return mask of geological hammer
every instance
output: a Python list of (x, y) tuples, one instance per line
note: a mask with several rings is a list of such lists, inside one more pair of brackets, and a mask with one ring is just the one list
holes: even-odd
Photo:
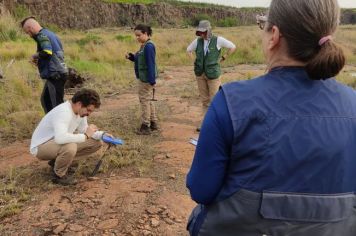
[(153, 89), (153, 95), (151, 101), (157, 101), (157, 99), (155, 99), (155, 90), (156, 90), (154, 86)]

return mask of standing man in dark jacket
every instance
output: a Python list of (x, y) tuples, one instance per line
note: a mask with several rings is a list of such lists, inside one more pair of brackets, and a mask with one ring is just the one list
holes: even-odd
[(47, 29), (41, 27), (34, 17), (26, 17), (21, 23), (22, 28), (26, 34), (27, 34), (35, 40), (37, 44), (37, 52), (31, 57), (31, 62), (38, 67), (41, 78), (46, 81), (43, 90), (41, 97), (41, 103), (45, 113), (47, 113), (59, 104), (63, 103), (64, 91), (64, 85), (67, 78), (68, 70), (64, 62), (64, 51), (60, 39), (52, 32)]

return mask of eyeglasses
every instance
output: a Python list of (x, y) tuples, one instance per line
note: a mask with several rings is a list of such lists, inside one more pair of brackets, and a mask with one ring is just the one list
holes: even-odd
[(265, 27), (267, 20), (267, 16), (265, 15), (256, 15), (256, 21), (260, 29), (263, 30)]

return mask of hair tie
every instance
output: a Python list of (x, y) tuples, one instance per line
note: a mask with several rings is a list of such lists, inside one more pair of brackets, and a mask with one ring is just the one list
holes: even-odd
[(318, 44), (320, 45), (318, 46), (321, 46), (327, 42), (327, 41), (332, 40), (332, 36), (330, 35), (323, 37), (320, 39)]

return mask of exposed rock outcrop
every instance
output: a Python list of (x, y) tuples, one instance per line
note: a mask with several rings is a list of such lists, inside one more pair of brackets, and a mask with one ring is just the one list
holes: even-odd
[(10, 11), (15, 9), (18, 4), (23, 5), (29, 10), (31, 14), (37, 17), (45, 24), (54, 24), (62, 28), (68, 28), (85, 29), (103, 27), (128, 26), (132, 26), (138, 23), (147, 23), (155, 26), (168, 27), (178, 27), (183, 25), (185, 21), (194, 19), (199, 15), (207, 15), (216, 21), (228, 18), (236, 18), (241, 25), (250, 24), (255, 22), (255, 13), (263, 11), (260, 9), (241, 9), (230, 7), (224, 7), (220, 6), (212, 7), (200, 7), (188, 6), (182, 7), (163, 2), (155, 4), (132, 4), (108, 3), (98, 0), (5, 0), (1, 0)]
[[(168, 2), (163, 2), (155, 4), (136, 4), (108, 3), (101, 0), (5, 0), (0, 0), (0, 4), (2, 3), (11, 11), (15, 9), (18, 4), (25, 6), (31, 14), (39, 18), (44, 25), (49, 24), (54, 24), (62, 28), (86, 29), (104, 27), (133, 26), (139, 23), (146, 23), (154, 26), (167, 27), (179, 27), (186, 25), (187, 21), (193, 22), (199, 16), (205, 15), (216, 21), (223, 20), (228, 18), (233, 19), (240, 25), (247, 25), (255, 23), (255, 15), (266, 11), (266, 9), (260, 8), (240, 8), (216, 6), (210, 7), (201, 7), (192, 5), (182, 6), (175, 5)], [(352, 9), (343, 10), (341, 21), (342, 24), (356, 24), (356, 11)]]

